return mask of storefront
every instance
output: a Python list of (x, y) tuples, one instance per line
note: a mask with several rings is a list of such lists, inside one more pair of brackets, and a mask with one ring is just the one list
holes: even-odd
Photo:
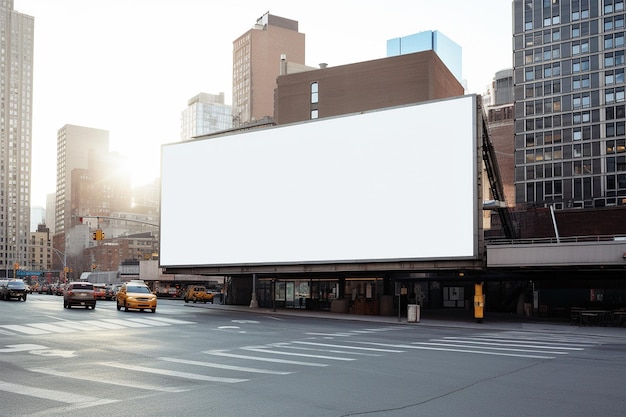
[(378, 314), (378, 302), (383, 293), (383, 277), (369, 277), (331, 278), (314, 277), (305, 279), (296, 279), (267, 277), (258, 279), (256, 291), (259, 307), (272, 308), (305, 309), (330, 311), (334, 300), (348, 300), (348, 310), (359, 314)]

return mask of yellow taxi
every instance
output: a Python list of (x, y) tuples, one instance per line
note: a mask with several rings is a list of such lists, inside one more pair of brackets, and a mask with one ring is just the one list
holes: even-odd
[(213, 303), (213, 294), (208, 292), (207, 291), (206, 287), (197, 285), (189, 285), (184, 296), (184, 300), (187, 304), (190, 301), (197, 302), (201, 302), (205, 303), (209, 302)]
[(121, 310), (123, 307), (126, 312), (130, 309), (149, 310), (153, 313), (156, 311), (157, 303), (157, 297), (142, 280), (131, 280), (131, 281), (123, 283), (116, 295), (117, 311)]

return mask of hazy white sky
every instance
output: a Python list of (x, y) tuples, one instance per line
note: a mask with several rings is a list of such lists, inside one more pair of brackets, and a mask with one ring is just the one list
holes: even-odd
[(384, 0), (319, 0), (315, 2), (301, 2), (290, 0), (239, 0), (234, 2), (201, 0), (14, 0), (15, 10), (35, 17), (35, 50), (33, 140), (32, 204), (45, 206), (45, 195), (55, 191), (56, 175), (56, 133), (65, 123), (104, 129), (110, 131), (110, 148), (125, 155), (136, 168), (132, 168), (134, 185), (147, 183), (160, 175), (160, 144), (178, 141), (180, 134), (180, 116), (189, 98), (200, 92), (225, 93), (227, 104), (231, 104), (232, 41), (247, 30), (266, 12), (299, 21), (299, 32), (306, 34), (306, 64), (314, 67), (323, 62), (334, 66), (386, 57), (386, 40), (427, 30), (438, 30), (463, 47), (463, 78), (467, 81), (469, 92), (483, 93), (497, 71), (512, 67), (511, 1), (507, 0)]

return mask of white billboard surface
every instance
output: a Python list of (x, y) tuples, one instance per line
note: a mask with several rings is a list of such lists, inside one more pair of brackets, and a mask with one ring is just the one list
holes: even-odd
[(475, 258), (477, 249), (476, 97), (472, 95), (423, 104), (263, 129), (162, 146), (161, 240), (160, 260), (161, 266), (217, 266), (391, 261), (460, 258)]

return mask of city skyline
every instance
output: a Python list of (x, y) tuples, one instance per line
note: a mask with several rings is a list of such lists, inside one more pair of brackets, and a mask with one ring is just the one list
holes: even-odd
[(347, 1), (328, 7), (305, 8), (294, 2), (271, 0), (262, 5), (248, 1), (231, 4), (210, 4), (196, 0), (183, 0), (173, 9), (170, 2), (137, 0), (131, 3), (113, 0), (104, 6), (76, 0), (61, 0), (53, 3), (39, 0), (15, 0), (14, 10), (35, 17), (35, 61), (34, 84), (32, 205), (45, 206), (46, 194), (54, 192), (55, 146), (57, 132), (65, 123), (107, 130), (111, 133), (111, 150), (124, 154), (136, 167), (133, 171), (133, 185), (145, 184), (160, 175), (160, 144), (179, 141), (180, 134), (180, 118), (189, 98), (201, 92), (226, 93), (226, 104), (232, 104), (232, 42), (266, 12), (297, 21), (306, 37), (306, 64), (312, 66), (325, 62), (332, 66), (384, 58), (388, 39), (428, 30), (439, 30), (463, 47), (463, 75), (470, 93), (483, 93), (497, 71), (512, 66), (511, 2), (496, 0), (483, 1), (480, 8), (469, 2), (455, 1), (437, 3), (424, 1), (359, 2)]

